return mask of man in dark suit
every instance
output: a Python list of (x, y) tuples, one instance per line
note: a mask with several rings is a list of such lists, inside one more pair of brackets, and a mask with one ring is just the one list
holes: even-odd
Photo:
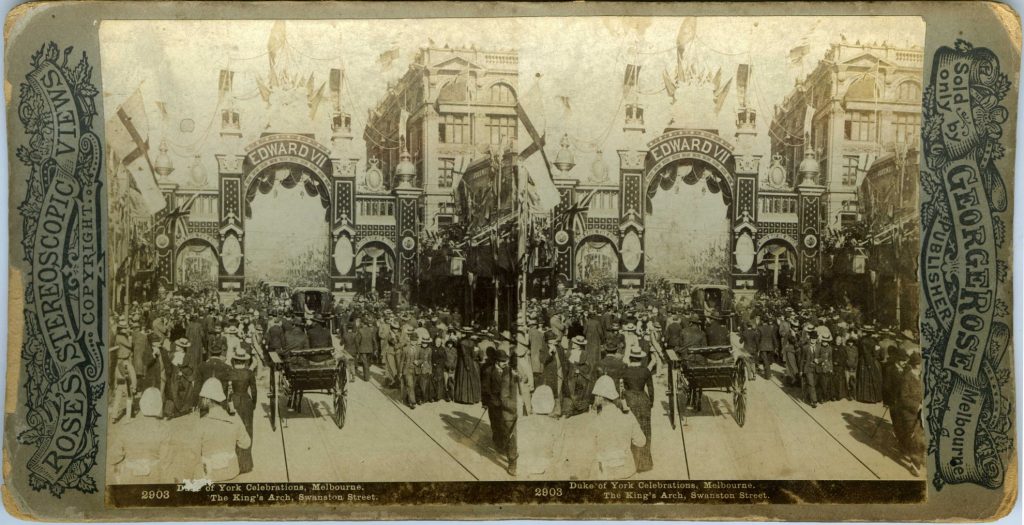
[(310, 348), (326, 348), (333, 347), (333, 343), (330, 332), (325, 325), (325, 321), (320, 314), (316, 314), (310, 322), (307, 328), (306, 332)]
[(698, 325), (696, 316), (691, 315), (688, 319), (687, 325), (683, 328), (681, 336), (681, 348), (685, 350), (690, 348), (707, 346), (707, 339), (705, 333)]
[(592, 313), (586, 320), (584, 328), (584, 335), (586, 339), (586, 354), (585, 361), (590, 364), (596, 364), (603, 356), (603, 348), (605, 341), (605, 332), (600, 315), (596, 313)]
[(363, 323), (361, 319), (357, 318), (354, 325), (355, 335), (355, 351), (362, 371), (361, 376), (364, 381), (369, 381), (370, 360), (374, 353), (375, 346), (376, 342), (373, 328)]
[[(207, 379), (213, 377), (219, 379), (222, 385), (228, 385), (234, 370), (225, 360), (225, 354), (226, 346), (212, 345), (208, 351), (209, 355), (208, 359), (204, 363), (200, 364), (196, 373), (195, 385), (203, 385)], [(187, 339), (183, 339), (176, 342), (177, 346), (188, 348), (188, 343)], [(193, 407), (198, 401), (199, 388), (194, 388)]]
[(816, 407), (818, 402), (817, 395), (819, 373), (823, 363), (823, 353), (818, 340), (818, 335), (816, 331), (807, 332), (808, 340), (803, 349), (803, 368), (804, 380), (803, 384), (806, 401), (812, 408)]
[(682, 345), (682, 337), (683, 327), (680, 318), (674, 313), (668, 320), (663, 335), (667, 349), (679, 349)]
[(720, 321), (719, 316), (709, 316), (707, 322), (706, 334), (707, 338), (707, 344), (710, 346), (722, 346), (730, 344), (729, 336), (729, 332)]
[(758, 328), (758, 353), (757, 358), (762, 367), (762, 374), (766, 379), (771, 377), (771, 364), (774, 359), (778, 349), (778, 345), (777, 341), (778, 335), (778, 326), (766, 318), (760, 321)]
[(482, 388), (483, 402), (487, 409), (492, 431), (492, 438), (495, 449), (501, 454), (507, 455), (508, 461), (508, 470), (510, 474), (515, 475), (517, 452), (514, 433), (516, 417), (517, 381), (509, 366), (509, 353), (503, 348), (495, 349), (493, 365), (486, 368), (483, 374)]

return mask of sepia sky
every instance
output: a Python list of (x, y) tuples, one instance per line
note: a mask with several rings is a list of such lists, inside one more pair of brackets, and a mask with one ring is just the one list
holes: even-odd
[[(547, 124), (550, 135), (568, 133), (581, 162), (590, 166), (599, 147), (610, 166), (615, 166), (614, 150), (621, 146), (622, 80), (627, 63), (641, 65), (640, 88), (647, 111), (648, 139), (658, 134), (668, 121), (669, 98), (663, 90), (662, 71), (675, 71), (676, 39), (682, 18), (588, 17), (573, 18), (287, 21), (284, 67), (304, 80), (314, 73), (317, 88), (326, 79), (329, 68), (342, 67), (346, 72), (346, 86), (341, 98), (353, 117), (354, 151), (364, 157), (365, 147), (361, 140), (367, 109), (373, 107), (385, 91), (387, 82), (399, 79), (421, 45), (475, 46), (481, 49), (518, 49), (520, 58), (520, 95), (539, 81), (545, 112), (533, 120)], [(234, 102), (242, 111), (243, 128), (255, 126), (262, 104), (256, 84), (257, 75), (266, 79), (268, 68), (267, 44), (274, 21), (234, 21), (102, 21), (101, 26), (103, 97), (108, 115), (140, 86), (147, 106), (150, 139), (168, 136), (172, 155), (186, 163), (196, 154), (207, 156), (218, 150), (217, 86), (220, 68), (235, 70)], [(811, 70), (833, 41), (889, 42), (898, 45), (922, 45), (925, 29), (922, 20), (912, 17), (700, 17), (686, 58), (712, 70), (721, 68), (723, 82), (734, 75), (737, 63), (753, 64), (749, 103), (760, 113), (761, 145), (767, 154), (767, 129), (772, 109), (791, 90), (798, 75)], [(736, 89), (731, 91), (715, 124), (727, 139), (732, 139)], [(802, 68), (788, 61), (789, 50), (805, 41), (811, 48)], [(378, 63), (379, 54), (398, 47), (399, 57), (387, 68)], [(183, 134), (178, 130), (181, 118), (194, 119), (195, 131)], [(163, 120), (155, 102), (165, 102), (169, 116)], [(326, 135), (326, 112), (321, 112), (319, 133)], [(565, 97), (569, 105), (556, 102), (556, 97)]]

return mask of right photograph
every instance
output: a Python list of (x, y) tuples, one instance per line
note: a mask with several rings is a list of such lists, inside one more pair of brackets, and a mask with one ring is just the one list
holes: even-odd
[(925, 23), (917, 17), (661, 17), (606, 19), (532, 19), (530, 28), (547, 36), (519, 42), (518, 148), (519, 224), (519, 312), (514, 363), (518, 376), (515, 477), (525, 480), (924, 480), (918, 255), (920, 251), (919, 172)]

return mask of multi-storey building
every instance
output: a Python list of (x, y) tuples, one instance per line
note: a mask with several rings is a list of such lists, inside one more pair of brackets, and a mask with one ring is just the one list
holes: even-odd
[(851, 43), (844, 41), (832, 45), (810, 74), (798, 81), (794, 89), (776, 109), (770, 128), (772, 151), (782, 157), (790, 182), (796, 180), (796, 169), (808, 148), (817, 155), (820, 167), (820, 183), (826, 187), (827, 223), (830, 228), (836, 228), (857, 220), (859, 212), (857, 194), (858, 188), (875, 159), (888, 153), (916, 149), (920, 137), (923, 51), (920, 47), (898, 47), (884, 43)]
[(471, 48), (423, 47), (403, 77), (389, 87), (385, 96), (369, 114), (364, 135), (369, 159), (378, 158), (385, 174), (393, 173), (403, 147), (407, 147), (419, 175), (418, 187), (423, 188), (422, 211), (425, 228), (435, 228), (455, 220), (453, 192), (464, 169), (474, 160), (489, 153), (500, 153), (514, 147), (517, 137), (516, 105), (518, 54), (514, 51), (490, 51)]

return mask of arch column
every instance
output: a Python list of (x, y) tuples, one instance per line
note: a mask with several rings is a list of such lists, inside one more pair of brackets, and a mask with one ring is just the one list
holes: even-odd
[[(560, 280), (575, 284), (575, 247), (576, 241), (574, 227), (568, 220), (565, 224), (559, 224), (555, 225), (553, 237), (555, 252), (553, 270), (556, 281), (550, 284), (555, 288)], [(579, 183), (575, 179), (565, 178), (557, 178), (553, 181), (559, 193), (560, 201), (553, 211), (553, 216), (558, 217), (575, 204), (577, 196), (575, 187)]]
[(219, 178), (220, 205), (218, 227), (218, 251), (219, 257), (218, 288), (221, 293), (240, 293), (244, 286), (244, 228), (243, 193), (242, 182), (244, 157), (236, 155), (217, 155)]
[(756, 257), (759, 233), (758, 229), (757, 182), (760, 155), (736, 156), (736, 167), (733, 186), (735, 190), (731, 221), (730, 250), (731, 255), (730, 286), (737, 300), (741, 300), (746, 296), (754, 296), (756, 281)]
[(396, 226), (395, 253), (396, 259), (394, 275), (394, 282), (401, 294), (406, 294), (405, 299), (410, 299), (407, 293), (412, 290), (418, 277), (418, 247), (419, 217), (418, 202), (423, 190), (413, 187), (399, 188), (393, 190), (396, 197)]
[(644, 260), (645, 256), (645, 186), (644, 181), (645, 161), (648, 152), (644, 150), (619, 150), (620, 189), (618, 250), (619, 256), (618, 281), (619, 288), (636, 289), (643, 287), (645, 280), (644, 274), (645, 270)]

